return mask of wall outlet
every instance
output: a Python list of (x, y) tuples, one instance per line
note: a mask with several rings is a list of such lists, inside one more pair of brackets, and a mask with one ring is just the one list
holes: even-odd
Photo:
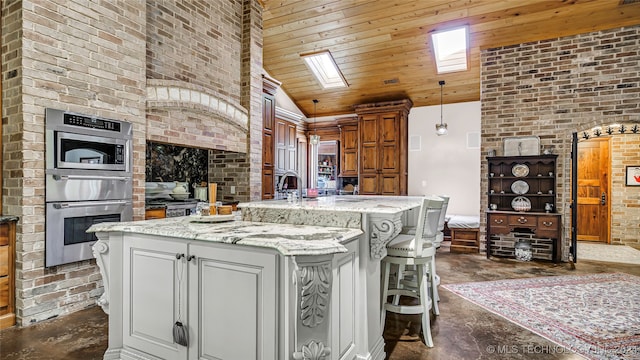
[(231, 194), (235, 194), (236, 190), (236, 187), (234, 186), (230, 186), (230, 192)]

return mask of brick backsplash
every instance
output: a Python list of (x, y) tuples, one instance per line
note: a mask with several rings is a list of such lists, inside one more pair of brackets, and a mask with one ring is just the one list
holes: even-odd
[[(258, 0), (166, 1), (88, 2), (81, 0), (25, 1), (2, 1), (3, 190), (3, 214), (18, 216), (16, 267), (16, 302), (18, 325), (24, 325), (92, 306), (102, 291), (102, 280), (94, 260), (44, 268), (45, 211), (44, 108), (54, 108), (131, 122), (133, 127), (134, 220), (144, 218), (145, 144), (149, 140), (244, 154), (244, 159), (234, 159), (237, 169), (228, 171), (236, 175), (238, 195), (260, 199), (261, 140), (262, 42), (261, 6)], [(169, 96), (177, 91), (178, 98)]]
[[(631, 124), (640, 122), (640, 25), (529, 43), (486, 49), (481, 52), (481, 95), (482, 157), (491, 149), (497, 150), (497, 155), (502, 155), (503, 137), (539, 135), (542, 149), (549, 149), (558, 155), (557, 207), (563, 215), (564, 234), (563, 239), (563, 259), (567, 260), (570, 237), (570, 156), (572, 132), (590, 132), (593, 127), (618, 123)], [(640, 244), (638, 219), (640, 200), (637, 188), (624, 187), (624, 166), (640, 164), (637, 134), (612, 135), (612, 243), (625, 243)], [(487, 196), (481, 196), (481, 227), (485, 239)], [(482, 158), (482, 189), (486, 189), (487, 161)]]

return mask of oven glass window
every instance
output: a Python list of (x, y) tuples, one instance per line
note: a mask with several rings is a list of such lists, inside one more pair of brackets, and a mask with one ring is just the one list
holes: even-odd
[(69, 245), (87, 242), (97, 241), (98, 240), (94, 233), (86, 233), (86, 230), (94, 224), (106, 222), (120, 222), (121, 220), (119, 214), (112, 214), (108, 215), (88, 216), (67, 218), (64, 219), (64, 244)]
[(92, 142), (72, 139), (61, 139), (61, 149), (60, 160), (69, 163), (107, 164), (123, 164), (123, 158), (124, 146), (119, 144), (113, 144)]

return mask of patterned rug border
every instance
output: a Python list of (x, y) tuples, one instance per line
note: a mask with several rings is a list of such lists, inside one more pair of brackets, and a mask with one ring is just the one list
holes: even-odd
[[(576, 329), (572, 330), (565, 325), (553, 320), (550, 314), (540, 313), (522, 307), (515, 303), (506, 303), (508, 298), (499, 298), (503, 302), (489, 300), (496, 297), (490, 294), (504, 290), (509, 291), (520, 288), (532, 289), (549, 287), (555, 285), (584, 285), (617, 282), (623, 281), (640, 286), (640, 277), (624, 273), (602, 273), (604, 274), (566, 275), (511, 279), (451, 284), (441, 284), (445, 289), (482, 308), (530, 331), (587, 359), (640, 359), (640, 330), (629, 336), (615, 337), (610, 339), (593, 337)], [(512, 314), (513, 310), (519, 310), (517, 318)], [(554, 331), (560, 330), (561, 335), (554, 335)]]

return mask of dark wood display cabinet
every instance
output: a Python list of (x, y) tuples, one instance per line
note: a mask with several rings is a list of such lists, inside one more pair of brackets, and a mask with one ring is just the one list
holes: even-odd
[(561, 241), (561, 215), (556, 212), (556, 163), (557, 155), (541, 155), (539, 156), (514, 156), (488, 157), (488, 189), (487, 193), (489, 208), (487, 212), (487, 258), (492, 255), (503, 256), (512, 256), (514, 251), (515, 243), (522, 239), (531, 242), (532, 258), (559, 261), (561, 257), (560, 245)]

